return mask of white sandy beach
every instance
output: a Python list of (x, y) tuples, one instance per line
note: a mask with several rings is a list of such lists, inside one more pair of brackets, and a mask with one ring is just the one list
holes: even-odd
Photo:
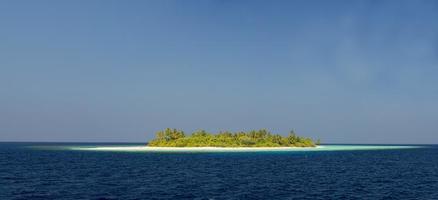
[(315, 147), (160, 147), (138, 146), (107, 146), (85, 147), (74, 147), (68, 148), (74, 150), (97, 151), (106, 151), (129, 152), (257, 152), (280, 151), (330, 151), (353, 150), (375, 150), (394, 149), (417, 148), (413, 146), (377, 145), (322, 145)]

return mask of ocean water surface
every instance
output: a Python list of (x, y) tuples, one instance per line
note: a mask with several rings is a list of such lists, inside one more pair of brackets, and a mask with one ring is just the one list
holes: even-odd
[(87, 144), (55, 143), (0, 143), (0, 199), (438, 199), (438, 146), (432, 145), (423, 146), (387, 145), (322, 145), (326, 148), (292, 151), (242, 151), (238, 152), (226, 151), (186, 151), (180, 152), (170, 151), (130, 151), (120, 147), (137, 147), (142, 144)]

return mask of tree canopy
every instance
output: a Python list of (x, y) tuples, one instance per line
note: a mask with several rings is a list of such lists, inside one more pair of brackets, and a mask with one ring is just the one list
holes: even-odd
[(286, 136), (271, 133), (265, 129), (253, 130), (246, 132), (241, 131), (237, 132), (224, 131), (216, 134), (209, 133), (204, 130), (199, 130), (194, 132), (190, 135), (187, 135), (181, 130), (167, 128), (166, 130), (156, 132), (156, 138), (152, 140), (148, 143), (148, 146), (161, 147), (312, 147), (316, 146), (314, 141), (309, 138), (297, 136), (293, 130)]

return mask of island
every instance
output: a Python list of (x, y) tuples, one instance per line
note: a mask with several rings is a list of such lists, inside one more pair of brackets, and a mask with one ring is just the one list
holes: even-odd
[(186, 135), (182, 130), (167, 128), (166, 130), (156, 132), (156, 138), (148, 142), (147, 146), (154, 147), (316, 147), (319, 141), (315, 142), (309, 138), (296, 135), (294, 131), (291, 131), (286, 137), (278, 134), (273, 134), (265, 129), (253, 130), (246, 132), (241, 131), (237, 132), (223, 131), (216, 134), (209, 133), (204, 130), (199, 130), (194, 132), (190, 135)]

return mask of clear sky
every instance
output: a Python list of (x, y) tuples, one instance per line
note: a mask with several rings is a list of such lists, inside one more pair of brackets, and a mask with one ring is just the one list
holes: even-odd
[(204, 129), (208, 131), (230, 130), (234, 131), (264, 128), (285, 134), (292, 128), (299, 134), (320, 139), (324, 142), (347, 143), (438, 143), (438, 1), (384, 1), (214, 1), (168, 0), (146, 1), (12, 1), (0, 1), (0, 141), (69, 141), (144, 142), (153, 137), (155, 131), (168, 127), (180, 128), (189, 131)]

